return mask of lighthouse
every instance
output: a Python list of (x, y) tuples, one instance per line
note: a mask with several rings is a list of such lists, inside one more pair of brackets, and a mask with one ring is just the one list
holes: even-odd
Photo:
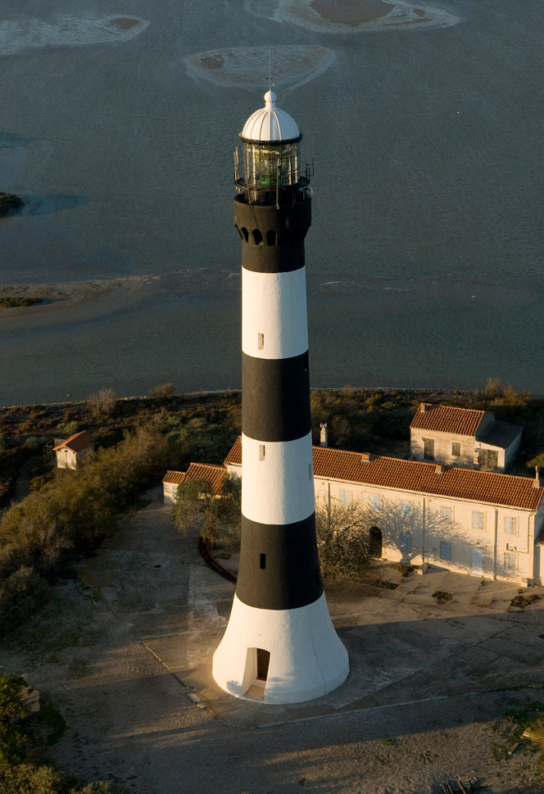
[(228, 626), (213, 659), (213, 675), (218, 685), (234, 696), (275, 704), (295, 703), (317, 698), (340, 686), (349, 671), (348, 655), (332, 624), (323, 589), (316, 542), (309, 379), (309, 367), (304, 240), (311, 224), (311, 192), (309, 168), (300, 160), (300, 144), (302, 136), (295, 120), (277, 106), (274, 92), (265, 93), (265, 107), (252, 114), (243, 128), (241, 153), (236, 149), (234, 216), (242, 247), (242, 524), (240, 562), (237, 585)]

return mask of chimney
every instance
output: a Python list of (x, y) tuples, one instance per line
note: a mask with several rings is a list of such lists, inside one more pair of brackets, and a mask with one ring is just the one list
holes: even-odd
[(320, 423), (320, 447), (328, 447), (328, 427), (327, 423)]
[(369, 453), (361, 453), (361, 457), (360, 460), (362, 463), (371, 462), (372, 460), (372, 455)]
[(427, 407), (428, 406), (424, 403), (421, 403), (420, 408), (420, 412), (422, 413), (426, 413)]
[(533, 487), (535, 488), (539, 488), (541, 487), (540, 474), (540, 467), (536, 465), (535, 470), (535, 478), (533, 482)]
[(445, 467), (442, 465), (437, 465), (435, 468), (435, 473), (439, 475), (443, 474), (445, 470)]

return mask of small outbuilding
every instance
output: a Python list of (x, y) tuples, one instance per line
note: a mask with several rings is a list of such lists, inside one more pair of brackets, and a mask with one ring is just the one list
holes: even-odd
[(417, 460), (435, 461), (438, 463), (498, 472), (504, 472), (516, 457), (521, 443), (522, 428), (516, 425), (496, 420), (492, 412), (465, 408), (421, 403), (410, 425), (411, 443), (411, 458)]
[(57, 444), (53, 449), (56, 455), (56, 462), (57, 468), (76, 470), (82, 463), (89, 453), (94, 450), (94, 438), (88, 431), (82, 431), (71, 436), (67, 439)]
[(226, 466), (219, 464), (213, 464), (191, 463), (187, 472), (183, 472), (168, 470), (163, 480), (163, 494), (164, 504), (173, 504), (176, 499), (177, 490), (180, 484), (190, 480), (204, 480), (210, 483), (213, 492), (216, 496), (220, 495), (224, 478), (227, 471)]

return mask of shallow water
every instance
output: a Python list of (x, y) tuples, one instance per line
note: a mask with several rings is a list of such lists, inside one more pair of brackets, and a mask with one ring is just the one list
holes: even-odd
[[(56, 0), (53, 9), (35, 0), (22, 0), (0, 19), (0, 187), (28, 199), (24, 215), (0, 220), (0, 284), (48, 284), (200, 270), (190, 286), (142, 289), (134, 300), (94, 301), (71, 311), (4, 310), (0, 315), (0, 404), (84, 397), (101, 386), (111, 386), (120, 394), (146, 393), (154, 384), (172, 380), (180, 390), (239, 387), (239, 298), (234, 290), (210, 286), (206, 273), (237, 273), (240, 263), (239, 241), (232, 224), (232, 153), (245, 118), (262, 103), (268, 69), (267, 48), (293, 47), (276, 52), (279, 102), (296, 117), (305, 134), (306, 155), (315, 158), (314, 223), (307, 242), (312, 373), (313, 385), (378, 385), (463, 388), (480, 387), (490, 375), (538, 393), (544, 391), (541, 343), (544, 327), (542, 123), (544, 119), (542, 75), (544, 8), (537, 0), (516, 4), (501, 0), (441, 2), (439, 10), (450, 26), (438, 27), (436, 14), (422, 26), (332, 34), (286, 20), (286, 5), (270, 0), (216, 3), (208, 14), (198, 2), (134, 0), (131, 4)], [(199, 53), (219, 52), (227, 71), (195, 69)]]

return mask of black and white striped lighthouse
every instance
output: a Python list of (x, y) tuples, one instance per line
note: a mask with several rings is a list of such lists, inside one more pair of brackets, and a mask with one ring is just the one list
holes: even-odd
[(276, 95), (270, 90), (265, 96), (265, 106), (250, 117), (242, 130), (242, 158), (236, 151), (235, 168), (237, 195), (234, 200), (235, 224), (242, 241), (242, 534), (239, 576), (228, 626), (213, 659), (213, 677), (222, 688), (238, 697), (254, 697), (268, 703), (294, 703), (320, 697), (343, 683), (349, 672), (348, 655), (330, 620), (320, 573), (315, 532), (315, 506), (312, 456), (304, 240), (311, 223), (311, 193), (308, 170), (300, 161), (301, 132), (291, 116), (276, 106)]

